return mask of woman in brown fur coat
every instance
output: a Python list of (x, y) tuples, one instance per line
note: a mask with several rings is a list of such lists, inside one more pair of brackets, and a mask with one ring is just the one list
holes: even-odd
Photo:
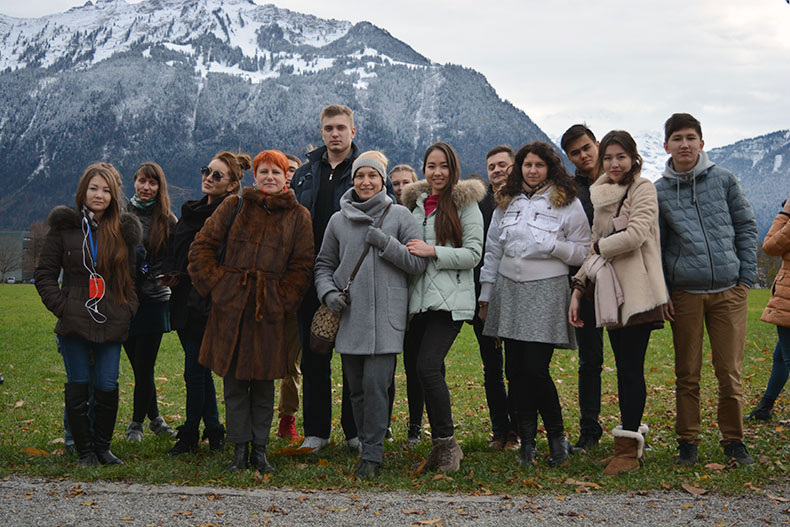
[[(249, 455), (250, 463), (262, 473), (274, 470), (265, 457), (273, 411), (274, 379), (284, 378), (287, 373), (287, 355), (284, 345), (284, 321), (286, 314), (295, 312), (309, 283), (313, 266), (312, 227), (309, 212), (296, 201), (293, 191), (285, 187), (288, 160), (280, 151), (268, 150), (257, 155), (254, 162), (254, 187), (244, 189), (241, 197), (228, 197), (206, 222), (190, 249), (188, 270), (198, 293), (211, 297), (212, 304), (200, 352), (199, 362), (224, 378), (226, 411), (227, 441), (235, 444), (235, 453), (230, 469), (235, 471), (247, 468)], [(227, 246), (223, 263), (217, 261), (217, 251), (223, 244)], [(249, 156), (237, 156), (244, 160), (249, 169)]]

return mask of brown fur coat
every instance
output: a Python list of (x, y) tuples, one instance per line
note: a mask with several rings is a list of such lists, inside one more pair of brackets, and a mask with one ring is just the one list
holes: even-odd
[(221, 376), (227, 375), (235, 354), (237, 354), (235, 376), (238, 380), (268, 380), (282, 378), (287, 374), (287, 355), (285, 350), (284, 321), (286, 314), (295, 312), (310, 282), (314, 257), (312, 226), (309, 212), (296, 201), (292, 189), (271, 196), (247, 187), (242, 193), (243, 205), (228, 234), (224, 265), (219, 265), (215, 254), (223, 241), (240, 198), (233, 197), (226, 199), (206, 222), (190, 248), (188, 270), (196, 290), (203, 296), (211, 295), (212, 305), (200, 351), (199, 362)]

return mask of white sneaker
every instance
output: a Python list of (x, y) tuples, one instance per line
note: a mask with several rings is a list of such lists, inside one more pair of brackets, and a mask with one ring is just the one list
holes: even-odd
[(358, 437), (354, 437), (345, 441), (348, 448), (353, 452), (362, 453), (362, 447), (361, 442)]
[(308, 448), (312, 450), (312, 452), (316, 452), (328, 444), (330, 440), (316, 436), (307, 436), (302, 444), (299, 448), (302, 449)]

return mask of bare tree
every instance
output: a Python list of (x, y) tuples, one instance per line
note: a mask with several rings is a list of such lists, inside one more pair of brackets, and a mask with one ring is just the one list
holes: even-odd
[(21, 267), (22, 260), (21, 250), (16, 243), (4, 240), (0, 242), (0, 280), (5, 281), (7, 273), (17, 270)]

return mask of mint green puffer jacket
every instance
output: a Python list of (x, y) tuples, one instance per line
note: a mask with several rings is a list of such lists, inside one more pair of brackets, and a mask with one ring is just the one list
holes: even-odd
[(409, 286), (409, 316), (430, 310), (451, 312), (453, 320), (470, 320), (474, 317), (476, 299), (473, 272), (481, 258), (484, 237), (482, 216), (478, 204), (486, 195), (486, 188), (482, 182), (475, 180), (464, 180), (456, 184), (453, 189), (453, 200), (458, 211), (462, 229), (462, 247), (441, 246), (437, 244), (434, 226), (436, 211), (432, 212), (426, 219), (424, 205), (430, 191), (428, 183), (423, 180), (404, 186), (401, 198), (405, 206), (410, 209), (420, 225), (425, 242), (435, 246), (437, 258), (430, 260), (424, 274), (410, 277)]

